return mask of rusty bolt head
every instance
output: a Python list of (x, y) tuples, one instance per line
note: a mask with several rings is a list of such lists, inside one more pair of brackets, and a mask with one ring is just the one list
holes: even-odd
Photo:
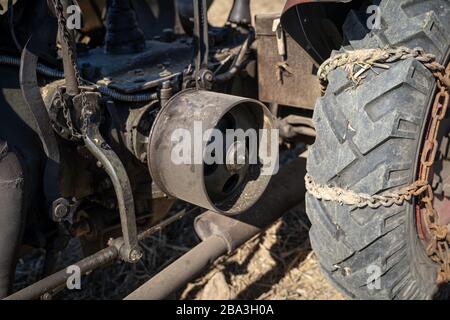
[(205, 75), (205, 80), (209, 82), (213, 80), (213, 74), (211, 72), (207, 72)]
[(143, 254), (143, 252), (139, 249), (134, 249), (130, 251), (129, 258), (130, 262), (134, 263), (138, 261), (142, 258)]

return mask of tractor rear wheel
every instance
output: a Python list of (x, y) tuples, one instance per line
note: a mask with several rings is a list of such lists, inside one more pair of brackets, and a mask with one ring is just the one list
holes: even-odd
[[(426, 129), (429, 112), (436, 88), (436, 81), (432, 73), (414, 58), (390, 64), (390, 69), (366, 72), (367, 76), (356, 89), (342, 68), (331, 72), (326, 93), (316, 104), (314, 118), (317, 135), (316, 143), (310, 148), (307, 169), (317, 184), (334, 186), (372, 195), (409, 185), (416, 179), (420, 152)], [(417, 233), (414, 203), (406, 202), (400, 206), (355, 209), (335, 202), (322, 201), (307, 193), (306, 202), (307, 212), (312, 224), (310, 232), (311, 244), (318, 258), (324, 274), (348, 297), (359, 299), (432, 299), (437, 293), (436, 275), (438, 268), (425, 253), (424, 246)], [(351, 12), (343, 28), (350, 45), (348, 50), (367, 48), (404, 46), (410, 48), (422, 47), (425, 52), (434, 54), (442, 65), (448, 61), (450, 41), (450, 2), (446, 0), (425, 1), (420, 0), (381, 1), (382, 29), (372, 31), (361, 40), (360, 33), (366, 22), (359, 20), (358, 14)]]

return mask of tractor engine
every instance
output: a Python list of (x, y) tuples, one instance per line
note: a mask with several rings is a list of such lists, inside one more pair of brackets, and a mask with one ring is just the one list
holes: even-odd
[[(261, 154), (261, 145), (277, 154), (278, 141), (259, 133), (274, 131), (272, 115), (264, 105), (253, 98), (257, 96), (255, 52), (252, 46), (255, 37), (246, 6), (238, 1), (232, 13), (233, 21), (221, 28), (210, 28), (206, 22), (207, 1), (180, 1), (180, 20), (188, 23), (163, 28), (159, 35), (151, 35), (139, 22), (141, 1), (113, 0), (101, 6), (102, 1), (95, 2), (106, 25), (99, 27), (93, 16), (85, 14), (83, 27), (79, 33), (68, 27), (72, 21), (70, 8), (76, 3), (66, 0), (56, 0), (45, 3), (49, 12), (43, 20), (41, 30), (15, 35), (19, 39), (29, 36), (23, 46), (21, 58), (10, 56), (2, 57), (11, 65), (20, 65), (20, 84), (27, 111), (34, 116), (36, 128), (46, 156), (43, 174), (45, 215), (60, 226), (55, 241), (61, 249), (71, 237), (80, 237), (86, 254), (104, 248), (110, 238), (119, 238), (116, 244), (124, 261), (137, 262), (141, 254), (138, 243), (138, 229), (147, 227), (163, 219), (177, 199), (227, 215), (234, 215), (249, 209), (265, 190), (270, 178), (266, 171), (273, 170), (276, 160), (267, 162)], [(56, 34), (58, 41), (49, 47), (55, 50), (53, 65), (45, 62), (46, 46)], [(229, 137), (231, 132), (241, 133), (242, 140), (235, 137), (219, 142), (219, 136)], [(93, 3), (80, 1), (81, 11)], [(104, 42), (97, 40), (103, 29)], [(20, 14), (27, 16), (25, 7)]]

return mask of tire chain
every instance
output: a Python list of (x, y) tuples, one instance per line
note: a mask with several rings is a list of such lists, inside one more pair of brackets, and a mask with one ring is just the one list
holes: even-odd
[[(436, 62), (436, 58), (433, 54), (425, 53), (423, 49), (418, 47), (413, 49), (405, 47), (400, 47), (396, 48), (386, 48), (364, 49), (343, 52), (335, 55), (325, 61), (320, 67), (317, 73), (323, 93), (328, 85), (328, 76), (331, 71), (341, 67), (348, 71), (348, 76), (357, 86), (362, 79), (362, 73), (374, 67), (389, 69), (388, 63), (392, 63), (406, 59), (413, 58), (420, 62), (433, 73), (440, 72), (446, 68)], [(355, 67), (360, 67), (359, 71), (355, 73)]]
[[(426, 226), (431, 238), (426, 247), (426, 251), (429, 257), (440, 266), (436, 282), (441, 284), (450, 280), (450, 251), (449, 247), (450, 235), (447, 225), (440, 225), (438, 213), (433, 206), (434, 193), (429, 181), (439, 145), (437, 141), (440, 125), (446, 114), (450, 99), (450, 62), (446, 68), (437, 62), (434, 55), (425, 53), (421, 48), (410, 49), (403, 47), (393, 49), (366, 49), (351, 51), (336, 55), (323, 63), (318, 72), (319, 79), (325, 90), (328, 83), (327, 77), (331, 71), (343, 66), (348, 73), (348, 77), (358, 85), (362, 79), (361, 75), (373, 66), (377, 67), (390, 68), (380, 63), (390, 63), (411, 58), (418, 60), (436, 77), (437, 90), (431, 110), (431, 115), (428, 133), (422, 151), (420, 161), (421, 165), (418, 179), (410, 185), (397, 191), (383, 193), (379, 195), (370, 195), (332, 186), (326, 186), (315, 183), (313, 177), (306, 173), (305, 180), (306, 190), (317, 199), (327, 201), (333, 201), (359, 208), (370, 207), (370, 208), (389, 207), (394, 205), (403, 205), (404, 202), (409, 201), (415, 197), (419, 198), (420, 208), (425, 209), (424, 217)], [(355, 66), (360, 66), (362, 71), (354, 72)]]

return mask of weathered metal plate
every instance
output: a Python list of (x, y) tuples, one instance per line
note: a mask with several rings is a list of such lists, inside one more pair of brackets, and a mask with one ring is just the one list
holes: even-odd
[(293, 74), (283, 73), (282, 81), (278, 78), (277, 63), (283, 61), (278, 51), (276, 34), (272, 30), (274, 19), (278, 19), (280, 14), (256, 15), (256, 23), (258, 60), (259, 94), (259, 100), (264, 102), (303, 108), (309, 109), (313, 109), (316, 100), (320, 97), (321, 93), (319, 82), (316, 76), (318, 66), (314, 62), (312, 58), (285, 32), (286, 61)]

